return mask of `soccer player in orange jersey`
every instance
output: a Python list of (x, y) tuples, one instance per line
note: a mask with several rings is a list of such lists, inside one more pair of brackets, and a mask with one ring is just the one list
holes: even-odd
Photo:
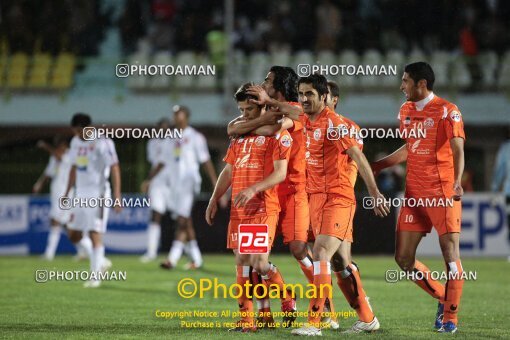
[[(274, 238), (280, 209), (276, 185), (284, 181), (286, 177), (288, 161), (291, 153), (292, 139), (288, 131), (283, 131), (275, 136), (259, 136), (251, 134), (245, 135), (232, 139), (225, 159), (227, 164), (220, 175), (206, 211), (206, 222), (211, 225), (217, 210), (218, 201), (231, 185), (232, 187), (232, 200), (231, 211), (227, 242), (228, 248), (233, 249), (236, 258), (237, 270), (237, 283), (242, 286), (250, 282), (252, 268), (261, 275), (267, 285), (278, 285), (281, 291), (282, 307), (283, 312), (292, 313), (296, 311), (295, 299), (291, 295), (284, 293), (284, 283), (282, 277), (277, 268), (268, 261), (269, 254), (240, 254), (238, 250), (238, 228), (240, 224), (266, 224), (269, 228), (269, 245), (271, 246)], [(256, 119), (261, 113), (264, 107), (249, 101), (257, 98), (248, 94), (247, 89), (253, 84), (245, 84), (236, 92), (235, 97), (240, 111), (246, 119)], [(241, 295), (238, 301), (241, 312), (246, 312), (237, 326), (231, 330), (245, 332), (254, 330), (253, 303), (246, 289), (242, 289)]]
[[(286, 178), (284, 182), (278, 185), (278, 193), (281, 209), (278, 222), (278, 232), (282, 234), (284, 243), (289, 245), (290, 251), (299, 264), (309, 283), (313, 283), (313, 267), (312, 258), (307, 245), (310, 220), (309, 215), (308, 200), (305, 188), (306, 175), (305, 170), (305, 148), (303, 126), (300, 121), (295, 121), (283, 116), (288, 109), (295, 109), (301, 112), (301, 106), (298, 102), (297, 87), (298, 77), (292, 68), (280, 66), (272, 66), (269, 71), (262, 86), (253, 86), (248, 89), (248, 93), (257, 97), (254, 102), (259, 105), (264, 105), (273, 111), (267, 112), (255, 119), (247, 120), (241, 117), (234, 119), (228, 126), (228, 135), (241, 135), (252, 131), (258, 135), (271, 136), (286, 129), (290, 132), (293, 142)], [(265, 298), (258, 301), (259, 311), (266, 315), (270, 312), (269, 299)], [(328, 323), (333, 330), (339, 327), (336, 318), (325, 317), (321, 322)], [(327, 298), (325, 311), (334, 312), (333, 303)], [(261, 321), (271, 322), (271, 318)], [(259, 278), (254, 277), (254, 282)]]
[[(405, 198), (427, 198), (445, 200), (453, 200), (453, 206), (445, 207), (404, 207), (400, 210), (397, 224), (395, 259), (402, 270), (410, 272), (422, 272), (424, 279), (414, 281), (420, 288), (439, 301), (435, 324), (437, 331), (454, 333), (457, 329), (457, 317), (463, 285), (462, 274), (463, 270), (460, 259), (459, 242), (461, 227), (461, 197), (463, 193), (461, 182), (464, 166), (464, 142), (465, 138), (462, 117), (457, 106), (435, 95), (432, 90), (435, 78), (434, 73), (430, 65), (424, 62), (415, 62), (405, 67), (400, 88), (405, 94), (407, 101), (402, 105), (398, 116), (401, 130), (415, 129), (424, 131), (425, 137), (409, 133), (406, 137), (406, 144), (390, 155), (372, 164), (375, 174), (382, 169), (407, 161), (407, 170)], [(436, 229), (448, 273), (448, 279), (445, 286), (430, 278), (430, 270), (416, 259), (416, 250), (423, 236), (431, 232), (432, 226)]]
[[(369, 323), (375, 318), (367, 297), (361, 286), (361, 282), (359, 278), (359, 268), (357, 264), (352, 261), (351, 250), (352, 242), (342, 242), (340, 246), (331, 259), (331, 265), (337, 279), (337, 282), (350, 306), (355, 309), (361, 322)], [(326, 98), (326, 105), (330, 110), (335, 111), (339, 101), (339, 87), (334, 81), (328, 81), (328, 94)], [(344, 172), (353, 188), (356, 182), (358, 171), (357, 162), (349, 161), (346, 165)], [(359, 132), (360, 128), (355, 122), (340, 114), (338, 115), (345, 121), (347, 129), (346, 131), (354, 135)], [(362, 150), (363, 148), (362, 139), (357, 139), (358, 147)], [(350, 329), (353, 330), (359, 330), (363, 324), (359, 324)]]
[[(330, 261), (343, 242), (352, 242), (352, 223), (356, 205), (353, 187), (346, 170), (349, 162), (356, 162), (371, 196), (383, 200), (384, 196), (379, 192), (369, 164), (362, 152), (357, 141), (348, 134), (341, 134), (347, 126), (347, 122), (325, 105), (328, 92), (326, 77), (315, 74), (308, 77), (299, 78), (298, 87), (299, 99), (305, 113), (289, 112), (288, 117), (303, 122), (306, 140), (306, 171), (307, 177), (306, 190), (309, 195), (310, 212), (312, 228), (316, 239), (313, 248), (314, 285), (318, 288), (322, 284), (331, 282)], [(325, 301), (325, 296), (318, 296), (310, 300), (308, 324), (292, 331), (292, 334), (312, 336), (322, 335), (320, 321)], [(371, 320), (358, 320), (351, 330), (355, 332), (372, 331), (379, 328), (379, 320), (370, 312)], [(382, 204), (377, 203), (374, 210), (377, 216), (386, 216), (390, 210)], [(358, 284), (360, 299), (366, 301), (358, 272), (352, 271), (353, 276)]]

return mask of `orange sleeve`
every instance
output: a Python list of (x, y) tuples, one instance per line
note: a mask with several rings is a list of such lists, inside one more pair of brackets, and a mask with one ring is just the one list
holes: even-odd
[(293, 119), (293, 127), (287, 131), (291, 132), (303, 130), (303, 126), (304, 127), (302, 122), (300, 121), (294, 121)]
[(445, 119), (445, 131), (449, 140), (456, 137), (460, 137), (465, 139), (464, 126), (463, 122), (462, 115), (456, 106), (454, 105), (452, 109), (448, 113)]
[(235, 158), (236, 158), (234, 150), (234, 144), (236, 140), (237, 139), (232, 139), (231, 141), (225, 157), (222, 159), (227, 163), (233, 165), (235, 162)]
[(289, 133), (285, 130), (276, 138), (272, 139), (273, 147), (273, 161), (286, 159), (289, 160), (290, 156), (292, 143), (292, 139)]

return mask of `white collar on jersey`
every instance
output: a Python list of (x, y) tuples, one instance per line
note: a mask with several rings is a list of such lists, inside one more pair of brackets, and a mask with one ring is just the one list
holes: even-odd
[(419, 101), (415, 102), (415, 106), (417, 111), (422, 111), (425, 106), (434, 98), (434, 94), (432, 91), (427, 97)]

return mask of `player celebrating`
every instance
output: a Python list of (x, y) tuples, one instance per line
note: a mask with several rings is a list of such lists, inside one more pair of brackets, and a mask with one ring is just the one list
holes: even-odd
[[(182, 130), (182, 139), (171, 140), (169, 153), (162, 154), (170, 159), (168, 175), (171, 187), (170, 196), (170, 204), (173, 214), (177, 216), (177, 228), (172, 246), (169, 252), (167, 260), (159, 265), (166, 270), (174, 268), (182, 255), (186, 242), (188, 242), (188, 253), (193, 261), (186, 268), (193, 269), (200, 268), (203, 262), (193, 226), (191, 215), (195, 195), (199, 193), (202, 179), (198, 168), (202, 165), (214, 187), (217, 180), (216, 172), (212, 163), (205, 138), (202, 134), (189, 125), (190, 112), (187, 107), (177, 105), (173, 107), (174, 121), (176, 128)], [(165, 165), (160, 163), (161, 169)]]
[[(422, 272), (424, 279), (414, 281), (418, 286), (439, 301), (435, 324), (436, 329), (440, 332), (454, 333), (457, 329), (457, 317), (463, 285), (462, 274), (463, 270), (460, 259), (459, 242), (461, 227), (461, 197), (463, 193), (461, 182), (464, 165), (464, 141), (465, 137), (461, 113), (455, 105), (435, 95), (433, 89), (435, 77), (431, 66), (424, 62), (415, 62), (405, 67), (400, 88), (408, 100), (401, 106), (398, 117), (400, 121), (400, 129), (407, 132), (411, 129), (424, 130), (426, 134), (424, 138), (410, 133), (406, 139), (406, 144), (390, 155), (374, 163), (373, 168), (376, 173), (382, 169), (407, 161), (407, 171), (405, 197), (418, 199), (423, 198), (432, 198), (441, 200), (454, 199), (452, 207), (402, 207), (397, 222), (395, 259), (402, 270), (410, 272)], [(431, 231), (432, 225), (436, 229), (448, 273), (448, 279), (445, 287), (430, 277), (430, 270), (422, 263), (416, 260), (416, 250), (423, 236)]]
[[(357, 264), (352, 261), (351, 252), (352, 241), (346, 240), (346, 242), (342, 242), (332, 258), (331, 265), (336, 276), (338, 284), (350, 306), (356, 310), (359, 320), (351, 329), (351, 332), (359, 332), (364, 330), (364, 325), (369, 324), (374, 319), (374, 315), (366, 295), (361, 286), (361, 280), (359, 276), (359, 268)], [(331, 111), (335, 111), (338, 104), (340, 91), (338, 85), (332, 81), (328, 81), (328, 94), (326, 98), (326, 104)], [(353, 189), (356, 182), (358, 171), (357, 163), (349, 160), (345, 165), (343, 172)], [(339, 115), (345, 122), (347, 128), (345, 131), (355, 137), (355, 133), (359, 133), (360, 128), (355, 122), (339, 114)], [(358, 146), (362, 151), (363, 147), (362, 140), (357, 138)]]
[[(84, 140), (84, 128), (91, 126), (91, 119), (87, 114), (77, 113), (72, 118), (71, 125), (75, 135), (71, 142), (70, 159), (72, 164), (65, 196), (69, 197), (70, 189), (75, 186), (75, 197), (82, 199), (99, 198), (111, 198), (111, 188), (108, 180), (111, 172), (113, 185), (113, 198), (119, 201), (121, 197), (121, 181), (119, 164), (113, 141), (107, 138), (102, 138), (91, 140)], [(90, 271), (96, 273), (111, 266), (111, 262), (104, 257), (104, 248), (102, 236), (106, 231), (108, 212), (108, 207), (85, 207), (79, 206), (72, 208), (72, 216), (69, 225), (69, 238), (74, 243), (79, 242), (84, 233), (89, 233), (93, 248), (90, 260)], [(91, 280), (85, 283), (85, 287), (90, 288), (100, 287), (101, 280)], [(119, 213), (122, 207), (115, 205), (115, 211)]]
[[(296, 111), (288, 113), (290, 118), (302, 121), (306, 134), (306, 171), (307, 177), (306, 190), (309, 195), (312, 228), (316, 239), (313, 250), (314, 285), (318, 288), (322, 284), (331, 283), (330, 260), (343, 242), (352, 242), (352, 225), (356, 204), (353, 187), (346, 170), (350, 162), (356, 162), (361, 175), (365, 182), (370, 195), (375, 198), (385, 199), (378, 189), (370, 167), (356, 140), (349, 135), (341, 133), (348, 123), (325, 105), (328, 92), (327, 81), (324, 76), (315, 74), (308, 77), (299, 78), (298, 87), (299, 99), (305, 114), (300, 114)], [(292, 331), (292, 334), (312, 336), (321, 335), (320, 320), (325, 302), (324, 295), (310, 299), (308, 324)], [(367, 304), (368, 311), (364, 311), (363, 315), (371, 315), (371, 320), (358, 320), (352, 328), (353, 332), (371, 331), (379, 329), (379, 323)], [(362, 303), (365, 297), (359, 274), (353, 265), (346, 270), (353, 276), (352, 282), (356, 281), (358, 298), (357, 302)], [(374, 209), (377, 216), (386, 216), (390, 210), (378, 201)]]
[[(51, 179), (50, 192), (50, 220), (51, 225), (48, 237), (44, 258), (48, 260), (53, 260), (60, 240), (62, 229), (69, 221), (70, 215), (69, 210), (61, 209), (59, 205), (59, 198), (64, 195), (67, 185), (71, 165), (68, 152), (69, 148), (67, 140), (61, 136), (55, 136), (54, 147), (43, 141), (37, 143), (38, 147), (50, 153), (50, 160), (44, 172), (33, 187), (33, 193), (39, 193), (46, 182)], [(89, 257), (92, 251), (92, 244), (90, 238), (86, 235), (77, 245), (78, 252), (77, 259), (84, 257)]]
[[(162, 216), (168, 209), (170, 194), (170, 189), (168, 185), (167, 175), (168, 167), (165, 168), (165, 172), (158, 168), (161, 161), (165, 161), (164, 153), (166, 140), (164, 139), (155, 138), (148, 141), (147, 146), (147, 160), (151, 163), (152, 167), (151, 171), (155, 173), (152, 177), (149, 175), (149, 181), (143, 181), (141, 191), (148, 194), (151, 204), (151, 221), (148, 227), (148, 239), (147, 252), (139, 259), (144, 263), (152, 261), (156, 258), (160, 240), (161, 230), (161, 222)], [(170, 128), (170, 122), (166, 119), (162, 119), (157, 123), (157, 128), (161, 130), (165, 130)]]
[[(254, 119), (246, 119), (242, 116), (235, 119), (228, 126), (229, 135), (242, 135), (251, 131), (255, 134), (265, 136), (273, 136), (282, 130), (288, 130), (293, 140), (286, 178), (284, 182), (278, 185), (278, 196), (281, 209), (278, 222), (278, 231), (282, 233), (284, 243), (289, 245), (290, 251), (299, 264), (305, 276), (310, 283), (313, 281), (313, 267), (311, 257), (308, 252), (307, 246), (309, 223), (309, 215), (308, 200), (305, 188), (306, 177), (305, 168), (305, 150), (303, 128), (301, 122), (284, 117), (279, 123), (274, 124), (275, 117), (281, 117), (287, 110), (294, 109), (302, 111), (297, 97), (297, 85), (298, 77), (292, 68), (280, 66), (272, 66), (269, 71), (262, 86), (253, 86), (248, 89), (248, 94), (256, 96), (253, 102), (259, 105), (265, 105), (278, 112), (265, 113)], [(268, 298), (264, 298), (258, 301), (260, 312), (267, 316), (270, 311)], [(332, 328), (338, 328), (337, 321), (329, 319)], [(266, 323), (271, 323), (271, 317), (264, 317)], [(327, 299), (328, 311), (330, 310), (332, 303)], [(258, 277), (253, 277), (254, 281), (259, 281)]]
[[(292, 139), (289, 133), (285, 130), (275, 136), (267, 137), (250, 134), (232, 139), (227, 154), (224, 159), (227, 163), (221, 173), (206, 211), (206, 221), (211, 226), (217, 210), (218, 201), (232, 184), (232, 199), (230, 221), (228, 228), (227, 248), (233, 249), (236, 258), (237, 272), (237, 283), (242, 286), (250, 282), (251, 266), (261, 275), (266, 285), (278, 285), (282, 294), (282, 311), (289, 313), (296, 311), (295, 299), (283, 292), (284, 286), (283, 278), (277, 268), (268, 261), (269, 254), (240, 254), (238, 248), (238, 227), (242, 224), (266, 224), (268, 228), (269, 247), (271, 246), (275, 235), (278, 216), (280, 210), (276, 185), (284, 181), (287, 174), (287, 165), (291, 151)], [(248, 94), (248, 89), (253, 84), (245, 84), (238, 89), (234, 96), (240, 111), (247, 120), (254, 119), (260, 116), (264, 107), (251, 102), (257, 98)], [(238, 300), (240, 311), (244, 313), (241, 321), (231, 330), (246, 332), (255, 330), (253, 314), (253, 304), (246, 290), (242, 289), (241, 295)]]

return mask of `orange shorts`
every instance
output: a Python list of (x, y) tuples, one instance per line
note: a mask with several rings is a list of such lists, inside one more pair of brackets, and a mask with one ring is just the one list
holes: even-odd
[(315, 237), (319, 235), (327, 235), (335, 237), (343, 241), (353, 242), (353, 220), (356, 208), (355, 204), (347, 202), (342, 198), (337, 195), (318, 193), (318, 194), (309, 194), (309, 203), (312, 229)]
[(461, 220), (462, 206), (461, 201), (453, 201), (453, 207), (401, 207), (397, 223), (397, 231), (410, 231), (426, 233), (430, 233), (433, 227), (435, 228), (439, 236), (448, 233), (461, 232)]
[(308, 196), (304, 190), (299, 190), (297, 192), (279, 196), (279, 202), (282, 209), (279, 214), (277, 233), (281, 233), (283, 237), (283, 241), (286, 245), (291, 241), (295, 240), (300, 241), (307, 242), (308, 238), (308, 231), (310, 223), (310, 219), (308, 203)]
[(264, 224), (268, 225), (269, 237), (269, 247), (271, 248), (274, 240), (278, 218), (278, 214), (273, 215), (265, 216), (243, 219), (231, 219), (228, 226), (227, 239), (227, 249), (238, 249), (238, 230), (240, 224)]

